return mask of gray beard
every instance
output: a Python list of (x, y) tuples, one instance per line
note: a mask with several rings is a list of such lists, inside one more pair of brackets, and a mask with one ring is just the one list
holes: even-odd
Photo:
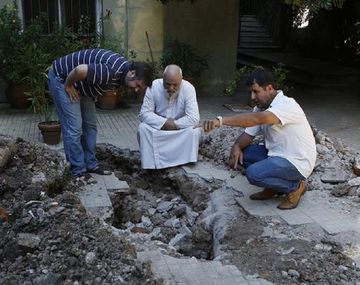
[(176, 99), (178, 97), (179, 93), (179, 91), (174, 92), (172, 93), (167, 91), (167, 93), (166, 91), (167, 97), (170, 101), (172, 99)]

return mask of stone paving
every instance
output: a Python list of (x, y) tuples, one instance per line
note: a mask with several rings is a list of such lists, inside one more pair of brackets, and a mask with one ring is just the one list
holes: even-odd
[[(105, 110), (97, 109), (97, 128), (98, 130), (97, 143), (108, 143), (120, 148), (126, 148), (132, 150), (137, 150), (139, 149), (136, 135), (139, 122), (138, 115), (141, 105), (139, 104), (129, 104), (128, 108), (119, 108), (112, 110)], [(0, 104), (0, 134), (23, 138), (30, 141), (37, 142), (42, 142), (42, 137), (37, 126), (39, 119), (37, 115), (25, 110), (9, 108), (9, 104)], [(220, 106), (212, 111), (204, 110), (200, 110), (201, 118), (213, 118), (218, 115), (223, 115), (230, 114), (232, 112)], [(62, 142), (60, 144), (49, 147), (61, 150), (63, 147)]]

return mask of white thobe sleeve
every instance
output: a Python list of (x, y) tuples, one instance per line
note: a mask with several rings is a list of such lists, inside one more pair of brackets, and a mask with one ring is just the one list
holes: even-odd
[(143, 102), (139, 115), (140, 122), (141, 122), (145, 123), (158, 130), (160, 130), (165, 123), (167, 119), (155, 113), (155, 92), (157, 92), (155, 86), (152, 87), (147, 89)]
[(186, 90), (184, 90), (185, 94), (185, 114), (183, 117), (179, 118), (174, 121), (176, 125), (179, 129), (183, 129), (188, 127), (197, 125), (200, 121), (200, 117), (198, 105), (196, 97), (196, 92), (194, 87), (192, 86), (187, 86)]

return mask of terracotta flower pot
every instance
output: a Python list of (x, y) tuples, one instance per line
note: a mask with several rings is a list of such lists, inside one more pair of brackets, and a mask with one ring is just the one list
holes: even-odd
[(57, 121), (50, 121), (48, 122), (41, 122), (38, 124), (38, 128), (39, 128), (43, 137), (43, 141), (47, 144), (52, 145), (58, 144), (60, 141), (61, 131), (61, 127), (59, 122)]
[(109, 110), (111, 109), (115, 109), (118, 104), (120, 99), (119, 97), (121, 97), (117, 90), (115, 91), (108, 91), (101, 96), (98, 96), (98, 107), (101, 109)]
[(30, 87), (23, 84), (10, 84), (7, 89), (6, 92), (7, 99), (10, 104), (13, 108), (21, 109), (25, 109), (29, 107), (31, 105), (31, 101), (29, 100), (29, 96), (26, 95), (25, 92), (29, 92), (31, 90)]

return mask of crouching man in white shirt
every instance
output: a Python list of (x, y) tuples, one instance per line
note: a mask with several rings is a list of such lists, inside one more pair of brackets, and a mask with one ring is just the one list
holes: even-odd
[(147, 89), (141, 110), (139, 116), (141, 122), (138, 129), (138, 141), (140, 146), (141, 160), (141, 165), (143, 169), (159, 169), (171, 167), (197, 161), (199, 143), (202, 133), (201, 128), (192, 128), (200, 122), (199, 112), (195, 89), (188, 81), (182, 79), (182, 71), (180, 67), (176, 65), (169, 65), (165, 68), (162, 79), (153, 80), (152, 87)]

